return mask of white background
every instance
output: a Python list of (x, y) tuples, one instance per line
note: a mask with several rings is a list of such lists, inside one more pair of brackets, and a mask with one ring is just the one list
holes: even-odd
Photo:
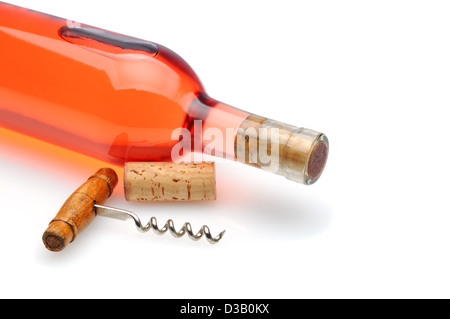
[(196, 71), (211, 96), (247, 111), (292, 124), (326, 132), (331, 144), (329, 161), (323, 176), (315, 185), (307, 187), (242, 164), (222, 161), (217, 163), (218, 200), (214, 202), (182, 204), (167, 203), (138, 205), (124, 201), (122, 185), (106, 204), (136, 211), (145, 221), (155, 215), (161, 222), (172, 217), (178, 227), (189, 220), (195, 229), (206, 223), (215, 234), (226, 228), (226, 235), (220, 244), (211, 246), (207, 242), (138, 233), (132, 224), (99, 217), (62, 253), (50, 253), (41, 242), (42, 233), (67, 197), (94, 172), (105, 164), (68, 151), (60, 151), (60, 157), (47, 155), (58, 150), (53, 146), (0, 129), (0, 259), (0, 297), (51, 298), (56, 297), (89, 298), (450, 298), (450, 245), (449, 164), (450, 7), (448, 1), (134, 1), (10, 1), (15, 4), (163, 44), (181, 55)]

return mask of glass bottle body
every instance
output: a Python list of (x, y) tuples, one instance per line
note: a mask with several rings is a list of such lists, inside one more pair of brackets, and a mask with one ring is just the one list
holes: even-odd
[[(120, 47), (121, 43), (113, 43), (115, 34), (105, 31), (103, 42), (96, 40), (88, 41), (78, 38), (77, 30), (100, 30), (89, 26), (77, 24), (67, 26), (66, 20), (5, 4), (0, 4), (0, 40), (4, 49), (0, 53), (0, 92), (1, 98), (0, 121), (2, 125), (43, 140), (116, 164), (122, 164), (126, 161), (151, 160), (168, 160), (176, 140), (171, 140), (174, 128), (193, 128), (191, 112), (195, 112), (197, 120), (206, 120), (208, 109), (203, 107), (202, 112), (190, 109), (200, 97), (205, 95), (203, 87), (192, 69), (178, 55), (158, 44), (156, 54), (150, 50)], [(235, 109), (235, 118), (231, 113), (229, 127), (238, 126), (249, 114)], [(131, 37), (130, 46), (134, 44)]]

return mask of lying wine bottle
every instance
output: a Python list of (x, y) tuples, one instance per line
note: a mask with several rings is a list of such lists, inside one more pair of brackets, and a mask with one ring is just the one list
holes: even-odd
[(175, 156), (191, 151), (195, 154), (201, 152), (231, 159), (258, 167), (305, 184), (312, 184), (319, 178), (325, 166), (328, 154), (328, 140), (324, 134), (307, 129), (295, 127), (246, 112), (210, 98), (196, 75), (186, 62), (173, 52), (161, 45), (0, 2), (0, 94), (0, 126), (118, 165), (133, 161), (173, 161)]

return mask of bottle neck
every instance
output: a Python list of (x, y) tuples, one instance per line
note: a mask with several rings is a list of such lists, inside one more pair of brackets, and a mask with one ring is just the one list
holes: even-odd
[(190, 119), (189, 123), (193, 141), (192, 146), (194, 152), (206, 154), (237, 161), (283, 176), (291, 180), (308, 185), (315, 183), (319, 178), (326, 164), (329, 146), (327, 137), (323, 134), (315, 131), (290, 125), (243, 111), (204, 95), (200, 97), (193, 102), (189, 113)]
[(237, 135), (237, 131), (250, 114), (246, 112), (211, 98), (204, 93), (192, 102), (188, 115), (188, 128), (192, 135), (192, 149), (194, 152), (206, 154), (228, 159), (235, 160), (235, 140)]

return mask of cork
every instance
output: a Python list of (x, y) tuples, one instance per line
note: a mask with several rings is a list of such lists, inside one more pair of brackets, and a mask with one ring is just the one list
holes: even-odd
[(42, 238), (45, 247), (51, 251), (57, 252), (61, 251), (74, 241), (78, 234), (88, 226), (96, 216), (94, 204), (103, 204), (107, 198), (109, 198), (118, 182), (118, 178), (116, 172), (109, 168), (102, 168), (92, 176), (69, 197), (59, 211), (57, 215), (50, 223)]
[(311, 153), (308, 164), (308, 175), (309, 175), (311, 179), (316, 179), (322, 172), (326, 164), (327, 159), (328, 155), (328, 147), (324, 140), (320, 140), (314, 147), (312, 152)]
[(129, 162), (125, 164), (124, 173), (124, 184), (125, 196), (128, 201), (204, 201), (216, 199), (216, 185), (215, 162), (186, 163), (158, 162)]
[(320, 177), (326, 165), (329, 151), (329, 144), (328, 139), (325, 134), (312, 130), (291, 125), (255, 115), (250, 115), (247, 119), (243, 121), (236, 135), (235, 142), (235, 156), (237, 161), (243, 163), (283, 176), (292, 181), (308, 185), (314, 184)]

